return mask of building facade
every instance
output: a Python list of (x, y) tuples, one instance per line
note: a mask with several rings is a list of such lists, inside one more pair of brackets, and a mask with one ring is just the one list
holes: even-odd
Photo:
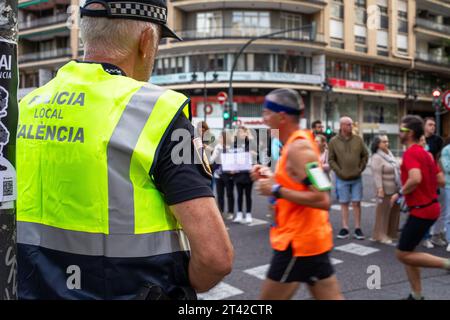
[[(211, 128), (223, 128), (223, 109), (216, 97), (221, 90), (227, 92), (230, 74), (237, 52), (251, 38), (278, 32), (275, 36), (254, 41), (237, 61), (233, 79), (234, 100), (238, 108), (238, 123), (251, 127), (262, 126), (261, 112), (264, 96), (274, 88), (288, 87), (298, 90), (304, 99), (306, 107), (304, 126), (317, 119), (328, 120), (327, 125), (337, 130), (339, 117), (347, 115), (353, 118), (366, 142), (370, 142), (374, 134), (385, 133), (390, 136), (394, 149), (398, 148), (398, 121), (404, 114), (411, 113), (426, 117), (436, 115), (432, 103), (432, 89), (439, 88), (443, 91), (450, 89), (450, 0), (286, 0), (280, 1), (258, 0), (249, 1), (181, 0), (171, 0), (169, 4), (169, 25), (183, 37), (184, 41), (167, 40), (161, 44), (151, 79), (152, 83), (181, 91), (191, 97), (195, 122), (205, 119), (204, 106), (208, 105), (206, 118)], [(20, 13), (19, 22), (20, 47), (19, 52), (20, 86), (22, 93), (48, 81), (59, 67), (71, 59), (78, 58), (82, 51), (77, 28), (70, 21), (71, 6), (78, 6), (78, 0), (19, 0)], [(450, 114), (441, 111), (441, 135), (450, 136)], [(326, 80), (334, 89), (327, 94), (322, 85)]]

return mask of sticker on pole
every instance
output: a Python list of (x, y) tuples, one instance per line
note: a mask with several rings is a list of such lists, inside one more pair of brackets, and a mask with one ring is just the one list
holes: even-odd
[[(13, 166), (4, 156), (3, 151), (5, 147), (9, 141), (10, 133), (5, 125), (0, 120), (0, 202), (12, 201), (16, 200), (17, 190), (16, 180), (15, 178), (16, 174), (15, 170)], [(8, 91), (4, 87), (0, 86), (0, 119), (1, 119), (7, 116), (7, 112), (9, 96)]]
[(443, 95), (443, 103), (445, 108), (450, 111), (450, 90), (447, 90)]

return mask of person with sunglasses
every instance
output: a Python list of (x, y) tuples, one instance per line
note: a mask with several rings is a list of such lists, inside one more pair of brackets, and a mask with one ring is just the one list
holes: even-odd
[(401, 143), (408, 149), (404, 152), (401, 168), (401, 176), (402, 188), (398, 194), (393, 195), (390, 202), (395, 203), (401, 194), (405, 196), (406, 203), (409, 208), (409, 216), (402, 230), (396, 253), (397, 259), (404, 265), (412, 291), (406, 300), (423, 300), (420, 273), (420, 267), (450, 270), (450, 260), (421, 252), (416, 252), (415, 249), (438, 217), (440, 213), (440, 207), (436, 193), (437, 187), (445, 185), (445, 178), (434, 160), (420, 144), (420, 137), (424, 134), (423, 121), (419, 116), (407, 115), (401, 119), (400, 136)]

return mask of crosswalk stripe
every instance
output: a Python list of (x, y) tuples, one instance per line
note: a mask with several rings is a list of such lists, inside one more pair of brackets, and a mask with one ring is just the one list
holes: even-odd
[(343, 261), (335, 258), (331, 258), (330, 261), (331, 259), (331, 263), (332, 265), (336, 265), (342, 263), (343, 263)]
[(266, 276), (268, 270), (270, 265), (268, 264), (264, 264), (266, 265), (263, 265), (245, 270), (244, 271), (244, 272), (257, 278), (261, 280), (265, 280)]
[(333, 248), (336, 250), (345, 252), (353, 254), (360, 256), (366, 256), (376, 252), (380, 250), (375, 248), (374, 248), (354, 243), (351, 243), (344, 245)]
[(204, 293), (198, 294), (198, 299), (201, 300), (221, 300), (234, 296), (238, 295), (243, 293), (243, 291), (224, 282), (220, 282), (220, 283), (208, 291)]
[(254, 218), (252, 219), (252, 223), (248, 224), (249, 227), (254, 226), (268, 224), (268, 222), (264, 220), (260, 219)]

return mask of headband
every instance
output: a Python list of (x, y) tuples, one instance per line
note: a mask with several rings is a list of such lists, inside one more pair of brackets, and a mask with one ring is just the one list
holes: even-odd
[(264, 105), (265, 108), (277, 113), (282, 112), (284, 112), (290, 115), (299, 115), (301, 114), (301, 110), (294, 109), (290, 107), (284, 106), (268, 100), (266, 99), (265, 98)]

